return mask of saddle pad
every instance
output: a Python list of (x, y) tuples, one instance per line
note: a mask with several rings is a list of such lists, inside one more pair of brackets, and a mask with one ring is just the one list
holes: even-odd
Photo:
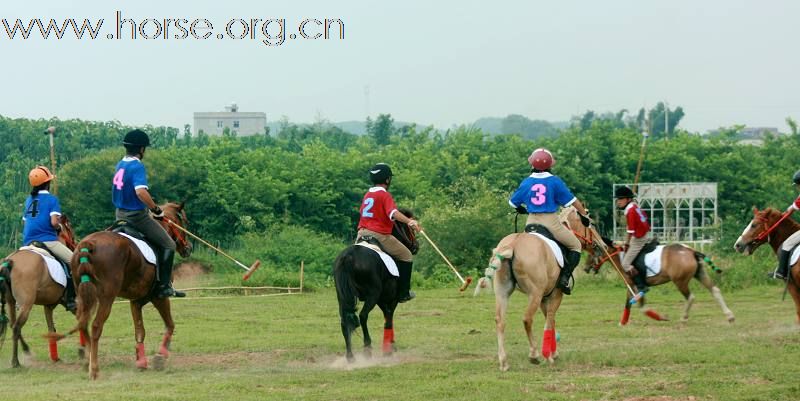
[(138, 248), (143, 255), (146, 261), (154, 265), (156, 264), (156, 259), (155, 254), (152, 248), (145, 242), (141, 240), (124, 233), (116, 233), (123, 236), (127, 238), (133, 242)]
[(644, 256), (645, 264), (647, 268), (647, 272), (646, 276), (651, 277), (656, 275), (660, 273), (662, 256), (664, 245), (658, 245), (655, 250), (649, 253)]
[(25, 246), (18, 249), (21, 250), (30, 251), (42, 256), (46, 264), (51, 278), (57, 283), (63, 287), (65, 287), (67, 283), (66, 278), (66, 274), (60, 262), (54, 258), (46, 251), (40, 248), (33, 246)]
[(537, 236), (543, 240), (551, 249), (558, 263), (559, 267), (564, 267), (564, 258), (562, 253), (557, 243), (542, 235), (534, 232), (528, 234)]
[(800, 246), (796, 246), (793, 250), (791, 255), (790, 257), (790, 261), (789, 265), (790, 267), (795, 265), (800, 258)]
[(363, 247), (368, 248), (376, 252), (381, 258), (390, 274), (396, 277), (399, 277), (399, 272), (395, 262), (391, 256), (381, 251), (379, 247), (365, 242), (360, 242), (355, 244)]

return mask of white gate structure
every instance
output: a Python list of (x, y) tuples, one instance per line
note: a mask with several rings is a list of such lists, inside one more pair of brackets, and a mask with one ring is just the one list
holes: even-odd
[[(636, 193), (639, 206), (648, 215), (652, 235), (663, 243), (679, 242), (701, 248), (718, 240), (720, 232), (720, 227), (718, 215), (717, 183), (639, 183)], [(614, 239), (624, 241), (626, 237), (626, 222), (622, 211), (617, 209), (614, 202)], [(633, 184), (613, 184), (613, 190), (621, 186), (627, 186), (633, 189)]]

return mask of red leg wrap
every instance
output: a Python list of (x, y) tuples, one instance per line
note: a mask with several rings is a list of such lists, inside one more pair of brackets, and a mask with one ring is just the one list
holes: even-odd
[(79, 342), (80, 346), (85, 347), (87, 343), (87, 339), (86, 336), (83, 331), (79, 331)]
[(653, 310), (649, 310), (645, 311), (645, 313), (647, 316), (654, 320), (659, 321), (665, 320), (662, 316), (655, 311)]
[(620, 321), (620, 325), (624, 325), (623, 326), (628, 324), (630, 316), (630, 308), (625, 308), (623, 312), (623, 313), (622, 317)]
[(555, 342), (555, 329), (545, 329), (543, 335), (542, 347), (541, 351), (544, 358), (549, 358), (555, 350), (553, 345)]
[(159, 353), (166, 358), (167, 357), (169, 356), (169, 348), (171, 341), (172, 334), (170, 333), (165, 333), (159, 350)]
[(137, 343), (136, 346), (136, 364), (137, 368), (144, 369), (148, 368), (147, 367), (147, 359), (145, 355), (145, 351), (144, 344), (142, 343)]
[(50, 357), (53, 362), (55, 362), (59, 361), (58, 349), (56, 340), (54, 339), (49, 339), (49, 349)]
[(394, 328), (389, 328), (384, 330), (383, 341), (382, 347), (383, 353), (387, 354), (392, 352), (392, 344), (394, 340)]

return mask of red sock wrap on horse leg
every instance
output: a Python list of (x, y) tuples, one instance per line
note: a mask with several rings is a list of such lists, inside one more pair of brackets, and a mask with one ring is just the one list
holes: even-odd
[(548, 358), (552, 355), (555, 350), (555, 329), (545, 329), (543, 335), (542, 346), (541, 351), (543, 358)]
[(145, 355), (145, 351), (144, 344), (142, 343), (137, 343), (136, 346), (136, 366), (141, 369), (146, 369), (147, 367), (147, 359)]
[(645, 315), (649, 317), (654, 320), (659, 321), (665, 320), (660, 314), (653, 310), (649, 309), (645, 311)]
[(83, 331), (79, 331), (79, 343), (81, 347), (85, 347), (87, 343), (87, 339), (86, 336)]
[(394, 340), (394, 328), (385, 328), (384, 331), (382, 349), (384, 353), (392, 353), (392, 344)]
[(58, 349), (56, 340), (50, 337), (49, 342), (49, 349), (50, 359), (54, 362), (60, 361), (59, 360)]
[(630, 308), (625, 308), (623, 312), (623, 313), (622, 317), (620, 321), (620, 325), (625, 325), (629, 322), (630, 314)]
[(172, 333), (167, 332), (169, 333), (165, 333), (159, 350), (159, 353), (165, 357), (169, 357), (169, 348), (171, 341)]

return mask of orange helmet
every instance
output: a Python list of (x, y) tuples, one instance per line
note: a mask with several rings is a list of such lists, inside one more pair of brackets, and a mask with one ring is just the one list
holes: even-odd
[(39, 165), (33, 169), (29, 172), (29, 181), (31, 186), (35, 187), (41, 185), (54, 179), (55, 177), (50, 171), (47, 167)]
[(529, 162), (533, 168), (537, 170), (544, 171), (550, 169), (554, 165), (555, 161), (550, 151), (544, 148), (538, 148), (532, 152), (528, 159)]

